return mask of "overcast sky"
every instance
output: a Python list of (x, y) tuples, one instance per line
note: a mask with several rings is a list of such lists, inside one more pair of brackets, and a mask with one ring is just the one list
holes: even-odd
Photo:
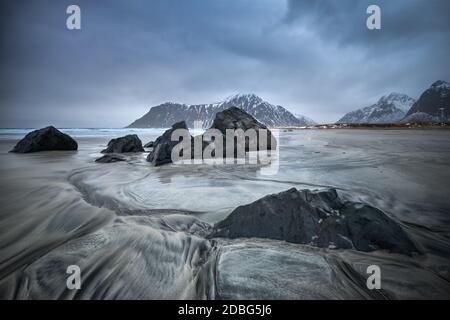
[[(255, 93), (271, 103), (282, 105), (293, 112), (303, 114), (319, 122), (333, 122), (349, 111), (372, 104), (381, 96), (393, 91), (405, 93), (415, 98), (437, 79), (450, 80), (450, 0), (388, 0), (384, 1), (338, 0), (207, 0), (125, 0), (119, 1), (83, 0), (2, 0), (0, 6), (0, 127), (39, 127), (50, 124), (60, 127), (123, 127), (144, 114), (152, 106), (168, 101), (196, 104), (215, 102), (235, 93)], [(367, 8), (370, 3), (380, 5), (382, 15), (382, 30), (371, 31), (366, 28)], [(66, 7), (77, 3), (81, 8), (81, 30), (70, 31), (66, 27)]]

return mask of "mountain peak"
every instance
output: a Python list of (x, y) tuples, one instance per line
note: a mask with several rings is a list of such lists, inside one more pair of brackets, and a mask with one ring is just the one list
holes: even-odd
[(406, 113), (411, 107), (414, 103), (415, 99), (412, 98), (405, 94), (396, 92), (393, 92), (380, 98), (378, 102), (377, 101), (377, 105), (390, 104), (394, 105), (397, 108), (405, 112)]
[(402, 93), (396, 92), (391, 92), (391, 93), (383, 97), (386, 97), (392, 99), (397, 99), (405, 97), (409, 97), (407, 95)]
[(412, 99), (412, 98), (405, 94), (396, 92), (391, 92), (390, 94), (382, 96), (379, 100), (379, 102), (397, 101), (406, 100)]
[(255, 94), (251, 93), (239, 93), (228, 97), (225, 101), (226, 102), (243, 101), (241, 100), (251, 101), (255, 103), (260, 103), (264, 102), (262, 98), (261, 98)]
[(392, 123), (401, 120), (405, 115), (414, 103), (414, 99), (405, 94), (395, 92), (390, 93), (390, 94), (382, 96), (378, 101), (378, 102), (370, 106), (359, 109), (348, 113), (337, 122), (339, 123)]
[[(428, 122), (449, 121), (450, 117), (450, 83), (442, 80), (438, 80), (433, 83), (430, 88), (429, 88), (423, 92), (418, 100), (409, 111), (406, 116), (405, 121), (416, 121), (418, 118), (422, 122)], [(409, 117), (415, 114), (417, 114), (413, 117)]]
[(162, 105), (179, 105), (181, 104), (176, 102), (170, 101), (168, 101), (161, 104)]
[(449, 90), (450, 88), (450, 83), (442, 80), (439, 80), (435, 82), (431, 85), (431, 88), (438, 89), (445, 89)]
[(240, 93), (231, 96), (221, 102), (210, 104), (189, 105), (185, 104), (171, 103), (170, 102), (151, 108), (149, 112), (128, 126), (132, 128), (169, 128), (173, 123), (184, 120), (189, 127), (193, 127), (196, 121), (201, 121), (206, 129), (212, 124), (216, 113), (234, 107), (244, 111), (249, 114), (262, 123), (269, 127), (300, 126), (306, 125), (312, 121), (306, 118), (297, 118), (290, 112), (281, 106), (277, 106), (273, 105), (254, 94), (250, 93), (244, 94)]

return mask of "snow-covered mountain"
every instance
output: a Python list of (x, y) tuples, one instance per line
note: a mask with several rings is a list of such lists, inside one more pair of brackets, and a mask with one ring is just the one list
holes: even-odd
[(340, 119), (337, 123), (393, 123), (403, 119), (410, 108), (414, 104), (415, 100), (407, 95), (394, 92), (388, 95), (381, 97), (378, 102), (370, 106), (350, 112)]
[(402, 122), (429, 122), (450, 121), (450, 83), (440, 80), (432, 84), (420, 97), (407, 113)]
[(294, 114), (296, 118), (306, 126), (316, 125), (317, 123), (315, 121), (310, 118), (303, 115), (298, 114)]
[(193, 105), (174, 103), (169, 102), (151, 108), (149, 112), (128, 126), (130, 128), (165, 128), (169, 127), (176, 122), (184, 120), (188, 127), (194, 127), (194, 121), (201, 121), (203, 128), (209, 128), (213, 121), (216, 113), (234, 106), (239, 108), (245, 111), (254, 117), (259, 121), (269, 127), (296, 126), (303, 126), (308, 125), (306, 118), (298, 118), (286, 109), (281, 106), (272, 105), (254, 94), (238, 94), (230, 97), (221, 102), (209, 104), (203, 104)]

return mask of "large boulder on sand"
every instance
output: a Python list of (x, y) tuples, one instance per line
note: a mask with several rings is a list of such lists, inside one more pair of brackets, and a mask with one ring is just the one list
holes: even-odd
[(224, 220), (216, 224), (211, 237), (225, 237), (229, 238), (248, 237), (268, 238), (335, 249), (354, 249), (366, 252), (385, 249), (395, 253), (410, 254), (419, 251), (400, 225), (380, 210), (365, 204), (346, 201), (341, 200), (334, 189), (322, 191), (298, 190), (293, 188), (284, 192), (266, 196), (250, 204), (238, 207)]
[(107, 146), (107, 148), (100, 152), (104, 153), (118, 153), (141, 152), (145, 152), (144, 148), (142, 147), (142, 143), (138, 136), (134, 134), (135, 135), (126, 135), (126, 136), (110, 140)]
[(61, 132), (53, 126), (49, 126), (29, 133), (21, 140), (17, 144), (10, 152), (19, 153), (27, 153), (43, 151), (63, 150), (77, 150), (78, 146), (77, 142), (72, 138), (68, 135)]
[[(165, 164), (172, 163), (171, 153), (173, 148), (180, 142), (171, 140), (172, 134), (175, 130), (179, 129), (183, 129), (188, 130), (185, 121), (180, 122), (176, 123), (169, 129), (164, 132), (162, 136), (158, 137), (153, 144), (153, 149), (147, 157), (147, 161), (152, 163), (152, 165), (157, 166), (163, 165)], [(192, 142), (192, 136), (191, 139)]]
[[(246, 112), (239, 108), (235, 107), (230, 108), (225, 110), (217, 113), (210, 129), (218, 129), (223, 135), (226, 139), (226, 129), (230, 129), (234, 130), (241, 129), (245, 132), (246, 130), (253, 129), (256, 131), (257, 137), (257, 146), (256, 150), (276, 150), (277, 142), (272, 133), (265, 125), (259, 122), (252, 116)], [(260, 135), (258, 131), (262, 129), (267, 131), (267, 142), (264, 144), (260, 143)], [(245, 141), (245, 151), (249, 151), (249, 145), (248, 141)], [(226, 140), (225, 138), (224, 140), (224, 148), (225, 150)], [(235, 151), (237, 147), (235, 144)]]

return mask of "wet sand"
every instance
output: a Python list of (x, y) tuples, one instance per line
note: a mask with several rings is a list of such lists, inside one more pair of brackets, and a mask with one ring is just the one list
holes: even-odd
[[(340, 129), (335, 130), (305, 130), (280, 133), (279, 172), (273, 176), (262, 175), (260, 166), (171, 165), (155, 168), (145, 161), (146, 153), (127, 155), (127, 163), (99, 164), (94, 162), (108, 141), (120, 133), (112, 131), (101, 135), (84, 134), (75, 137), (79, 145), (77, 152), (44, 152), (32, 154), (8, 154), (17, 140), (7, 136), (0, 140), (0, 298), (37, 299), (215, 299), (219, 298), (316, 299), (450, 298), (450, 199), (448, 192), (450, 185), (450, 130), (352, 130)], [(212, 224), (224, 218), (237, 206), (249, 203), (268, 194), (283, 191), (291, 187), (316, 189), (332, 187), (349, 200), (365, 202), (381, 209), (400, 223), (425, 254), (411, 257), (383, 252), (364, 253), (351, 250), (331, 250), (264, 239), (208, 240), (204, 238)], [(375, 291), (365, 288), (366, 266), (377, 263), (382, 269), (382, 291)], [(78, 291), (66, 289), (66, 267), (72, 264), (79, 265), (82, 271), (82, 289)], [(144, 131), (138, 134), (144, 143), (155, 139), (157, 135)]]

